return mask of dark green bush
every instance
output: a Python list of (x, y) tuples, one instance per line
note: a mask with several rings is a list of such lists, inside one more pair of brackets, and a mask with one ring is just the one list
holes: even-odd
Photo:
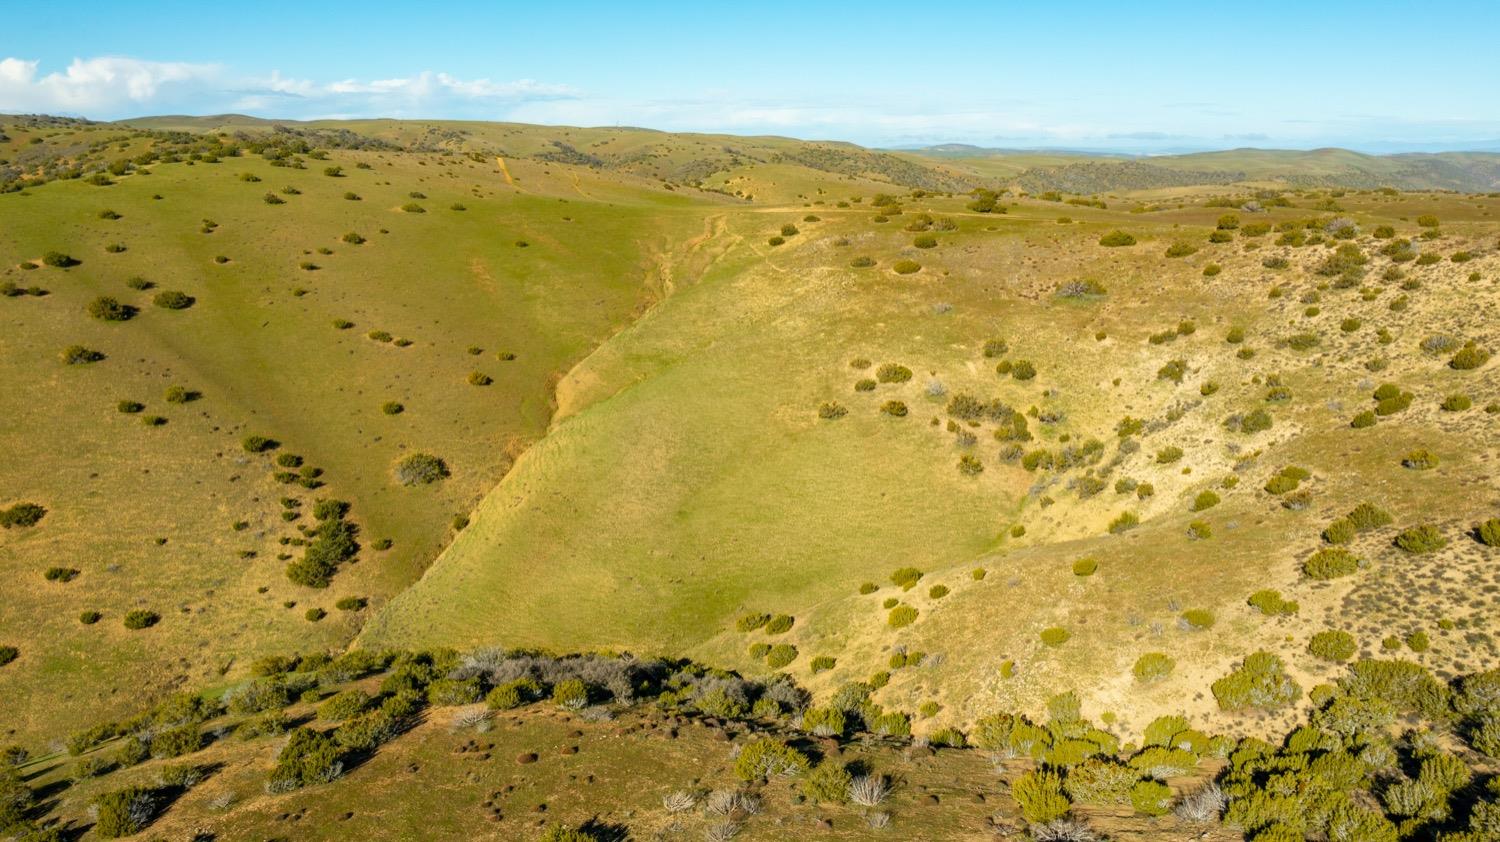
[(1331, 547), (1317, 550), (1303, 563), (1303, 573), (1312, 579), (1326, 580), (1351, 575), (1359, 569), (1363, 561), (1347, 550), (1340, 547)]
[(134, 609), (124, 614), (123, 623), (127, 629), (140, 630), (156, 625), (160, 619), (160, 615), (153, 611), (142, 609)]
[(339, 777), (343, 772), (342, 750), (331, 735), (306, 728), (296, 728), (291, 731), (288, 740), (279, 753), (266, 785), (269, 793), (284, 793), (307, 786), (331, 782)]
[(123, 304), (113, 297), (101, 296), (89, 303), (86, 309), (90, 316), (103, 321), (116, 322), (122, 322), (130, 319), (137, 313), (136, 308)]
[(251, 453), (263, 453), (278, 448), (281, 444), (276, 440), (268, 437), (257, 435), (250, 435), (242, 439), (242, 446), (245, 451)]
[(156, 814), (157, 800), (153, 792), (147, 789), (134, 786), (101, 794), (94, 800), (93, 807), (96, 817), (92, 832), (101, 839), (117, 839), (137, 834), (150, 824)]
[(1433, 552), (1446, 547), (1448, 542), (1439, 529), (1432, 525), (1420, 525), (1403, 530), (1395, 539), (1394, 544), (1405, 552), (1415, 554), (1423, 554)]
[(154, 306), (172, 310), (180, 310), (190, 308), (195, 302), (195, 298), (183, 292), (174, 290), (167, 290), (157, 294), (153, 299)]
[(15, 527), (27, 528), (36, 526), (47, 513), (47, 509), (39, 504), (27, 502), (21, 502), (4, 509), (0, 509), (0, 528), (9, 529)]
[(83, 365), (103, 360), (107, 356), (101, 352), (77, 344), (69, 346), (62, 351), (60, 356), (63, 362), (68, 365)]

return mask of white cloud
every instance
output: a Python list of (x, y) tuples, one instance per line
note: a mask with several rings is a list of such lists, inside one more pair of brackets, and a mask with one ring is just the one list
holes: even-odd
[(267, 78), (251, 82), (243, 87), (231, 107), (236, 110), (264, 110), (274, 105), (296, 114), (279, 113), (271, 116), (313, 116), (330, 117), (339, 115), (435, 117), (457, 114), (494, 114), (493, 109), (510, 107), (521, 103), (575, 98), (580, 94), (570, 86), (545, 83), (527, 79), (499, 82), (485, 78), (466, 80), (441, 72), (426, 71), (410, 77), (369, 80), (347, 79), (329, 82), (287, 78), (275, 71)]
[(100, 57), (74, 60), (64, 71), (39, 75), (39, 62), (8, 57), (0, 60), (0, 111), (38, 111), (72, 114), (119, 110), (122, 104), (144, 105), (157, 101), (169, 92), (180, 93), (182, 88), (198, 88), (213, 80), (219, 73), (217, 66), (176, 62), (155, 62), (123, 57)]

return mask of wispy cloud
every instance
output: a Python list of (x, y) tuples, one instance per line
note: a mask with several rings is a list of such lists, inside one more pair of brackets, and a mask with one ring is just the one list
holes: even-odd
[(126, 103), (139, 107), (194, 89), (199, 90), (210, 85), (221, 71), (217, 65), (148, 61), (125, 57), (106, 56), (86, 59), (76, 59), (63, 71), (39, 74), (39, 62), (10, 57), (0, 59), (0, 111), (44, 111), (58, 113), (86, 113), (119, 108)]
[(344, 116), (490, 116), (521, 103), (574, 98), (579, 92), (569, 86), (531, 80), (497, 81), (486, 78), (464, 79), (443, 72), (427, 71), (408, 77), (365, 80), (350, 78), (330, 81), (290, 78), (275, 72), (260, 78), (233, 77), (218, 65), (150, 61), (124, 57), (76, 58), (65, 70), (42, 74), (39, 61), (11, 57), (0, 59), (0, 112), (34, 111), (105, 118), (177, 111), (208, 113), (228, 111), (267, 112), (266, 116), (301, 118)]

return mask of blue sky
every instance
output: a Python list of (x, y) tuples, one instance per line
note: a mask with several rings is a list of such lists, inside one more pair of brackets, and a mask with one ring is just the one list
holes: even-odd
[(997, 147), (1100, 149), (1143, 152), (1245, 146), (1300, 148), (1334, 145), (1373, 150), (1500, 148), (1500, 3), (1407, 3), (1330, 0), (1245, 3), (809, 3), (472, 3), (382, 4), (265, 2), (229, 7), (167, 1), (146, 5), (70, 0), (66, 16), (47, 4), (5, 0), (6, 37), (0, 38), (0, 112), (45, 112), (109, 119), (164, 113), (242, 113), (286, 119), (375, 116), (502, 120), (573, 125), (637, 125), (667, 130), (778, 134), (886, 146), (957, 142)]

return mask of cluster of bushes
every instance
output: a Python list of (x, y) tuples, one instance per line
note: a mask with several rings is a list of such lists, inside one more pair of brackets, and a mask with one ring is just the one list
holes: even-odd
[(359, 530), (357, 524), (347, 520), (349, 504), (334, 500), (320, 500), (314, 507), (314, 516), (319, 525), (310, 532), (302, 557), (288, 564), (285, 575), (294, 583), (308, 587), (324, 588), (329, 585), (339, 566), (353, 558), (360, 548), (357, 538)]

